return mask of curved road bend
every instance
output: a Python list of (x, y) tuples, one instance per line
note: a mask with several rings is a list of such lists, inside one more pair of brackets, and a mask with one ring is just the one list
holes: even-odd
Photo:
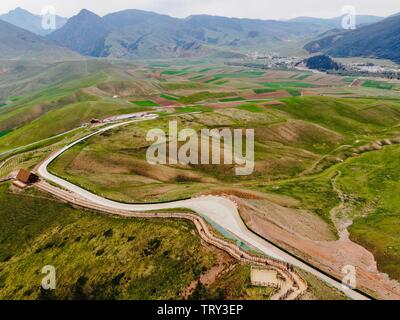
[(246, 227), (239, 214), (236, 204), (227, 198), (215, 196), (206, 196), (168, 203), (152, 204), (127, 204), (103, 198), (73, 184), (50, 173), (47, 168), (49, 164), (69, 149), (81, 142), (88, 139), (93, 136), (115, 128), (144, 120), (133, 120), (126, 122), (110, 125), (84, 137), (66, 146), (53, 154), (39, 166), (38, 173), (41, 177), (56, 184), (69, 191), (75, 193), (89, 201), (104, 206), (114, 209), (136, 212), (171, 209), (186, 208), (192, 210), (227, 230), (245, 243), (259, 250), (268, 256), (285, 262), (302, 269), (312, 274), (332, 286), (341, 291), (350, 298), (356, 300), (367, 300), (369, 298), (358, 292), (345, 287), (338, 281), (326, 275), (287, 253), (253, 233)]

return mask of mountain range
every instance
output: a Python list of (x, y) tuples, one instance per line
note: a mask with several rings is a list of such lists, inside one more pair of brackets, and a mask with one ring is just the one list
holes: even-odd
[(59, 45), (89, 56), (117, 58), (135, 58), (139, 57), (156, 58), (201, 56), (207, 54), (229, 53), (252, 49), (270, 48), (274, 46), (304, 38), (311, 38), (326, 30), (326, 27), (304, 23), (230, 18), (202, 15), (191, 16), (185, 19), (180, 19), (151, 12), (136, 10), (127, 10), (114, 13), (101, 17), (87, 10), (82, 10), (79, 14), (69, 19), (63, 27), (49, 35), (48, 39)]
[[(28, 11), (19, 7), (7, 13), (0, 16), (0, 20), (4, 21), (31, 32), (40, 35), (46, 35), (50, 33), (55, 30), (47, 30), (42, 27), (42, 17), (38, 15), (33, 14)], [(68, 19), (60, 16), (56, 16), (56, 29), (60, 28), (66, 23)]]
[(0, 16), (0, 59), (36, 57), (52, 57), (59, 58), (77, 56), (73, 52), (92, 57), (133, 59), (131, 58), (170, 58), (203, 56), (232, 57), (240, 57), (249, 51), (273, 51), (277, 48), (285, 47), (299, 49), (306, 43), (304, 48), (311, 53), (319, 52), (337, 57), (362, 56), (390, 59), (400, 63), (400, 15), (395, 15), (385, 19), (374, 16), (357, 16), (358, 29), (349, 31), (340, 30), (341, 17), (326, 19), (303, 17), (285, 21), (231, 18), (205, 15), (195, 15), (182, 19), (140, 10), (126, 10), (109, 14), (101, 17), (90, 11), (85, 9), (69, 19), (58, 17), (58, 29), (47, 35), (41, 28), (41, 18), (19, 8)]
[(305, 45), (305, 49), (311, 53), (321, 52), (336, 57), (368, 57), (384, 59), (388, 59), (400, 63), (400, 15), (394, 15), (376, 23), (361, 27), (355, 30), (343, 31), (322, 37)]

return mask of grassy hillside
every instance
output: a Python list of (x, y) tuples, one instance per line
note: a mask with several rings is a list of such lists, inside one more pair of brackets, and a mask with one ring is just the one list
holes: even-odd
[[(34, 299), (41, 298), (74, 299), (181, 299), (183, 290), (217, 262), (215, 253), (201, 245), (192, 225), (182, 221), (120, 219), (94, 213), (77, 210), (49, 198), (43, 194), (31, 191), (23, 194), (13, 194), (8, 191), (8, 185), (1, 184), (0, 189), (1, 218), (0, 227), (0, 299)], [(41, 271), (42, 267), (49, 264), (57, 268), (57, 289), (50, 294), (43, 293), (39, 288), (42, 278)]]
[(349, 31), (341, 32), (343, 33), (328, 36), (309, 43), (304, 48), (310, 52), (323, 52), (329, 55), (339, 57), (373, 57), (383, 59), (389, 59), (396, 62), (400, 62), (400, 58), (396, 44), (398, 40), (398, 34), (400, 29), (399, 25), (400, 19), (399, 15), (392, 15), (384, 20)]
[(123, 104), (110, 101), (88, 101), (70, 104), (62, 108), (51, 111), (39, 118), (20, 128), (13, 131), (6, 136), (2, 141), (4, 148), (10, 149), (15, 146), (24, 145), (76, 128), (88, 122), (92, 119), (101, 119), (110, 116), (120, 114), (138, 112), (143, 111), (148, 109), (141, 107), (136, 107), (131, 104)]
[(338, 180), (339, 187), (351, 198), (351, 203), (354, 208), (352, 213), (356, 218), (350, 229), (352, 239), (369, 249), (377, 259), (379, 268), (393, 277), (400, 280), (400, 271), (398, 267), (400, 260), (400, 227), (398, 222), (400, 218), (400, 200), (399, 196), (400, 184), (400, 168), (399, 164), (400, 154), (400, 147), (396, 146), (389, 146), (380, 151), (365, 154), (358, 158), (354, 159), (337, 169), (343, 173)]

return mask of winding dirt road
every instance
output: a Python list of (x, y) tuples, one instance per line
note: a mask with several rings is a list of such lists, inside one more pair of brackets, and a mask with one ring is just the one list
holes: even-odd
[(234, 202), (227, 198), (216, 196), (204, 196), (187, 200), (156, 204), (130, 204), (122, 203), (103, 198), (52, 174), (48, 170), (48, 165), (69, 149), (83, 141), (87, 140), (95, 135), (126, 125), (144, 120), (133, 120), (126, 122), (110, 125), (84, 137), (70, 144), (53, 154), (39, 166), (38, 173), (42, 178), (55, 184), (89, 202), (111, 210), (120, 210), (124, 212), (139, 212), (170, 209), (186, 208), (192, 210), (209, 221), (213, 222), (239, 239), (251, 247), (257, 249), (264, 254), (276, 260), (290, 264), (312, 274), (345, 294), (350, 298), (356, 300), (368, 300), (368, 297), (356, 291), (342, 285), (342, 283), (324, 274), (318, 270), (306, 264), (295, 257), (287, 253), (253, 233), (246, 227), (239, 214), (237, 206)]

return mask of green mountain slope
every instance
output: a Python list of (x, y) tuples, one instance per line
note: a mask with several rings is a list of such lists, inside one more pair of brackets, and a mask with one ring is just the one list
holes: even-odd
[(129, 58), (192, 57), (221, 52), (245, 52), (250, 49), (269, 49), (287, 44), (289, 42), (314, 37), (330, 28), (306, 23), (231, 18), (202, 15), (192, 16), (185, 19), (180, 19), (145, 11), (135, 10), (126, 10), (107, 15), (102, 18), (87, 10), (82, 10), (79, 14), (71, 18), (64, 27), (49, 35), (48, 39), (59, 45), (63, 45), (82, 54), (96, 57)]
[(64, 48), (55, 45), (43, 38), (30, 32), (3, 21), (0, 19), (0, 59), (14, 59), (12, 60), (24, 59), (59, 60), (75, 58), (79, 55)]
[(392, 60), (396, 62), (400, 62), (400, 15), (395, 15), (380, 22), (363, 27), (353, 31), (348, 31), (333, 35), (328, 36), (309, 43), (304, 48), (312, 53), (317, 52), (322, 52), (332, 56), (341, 57), (372, 57)]

